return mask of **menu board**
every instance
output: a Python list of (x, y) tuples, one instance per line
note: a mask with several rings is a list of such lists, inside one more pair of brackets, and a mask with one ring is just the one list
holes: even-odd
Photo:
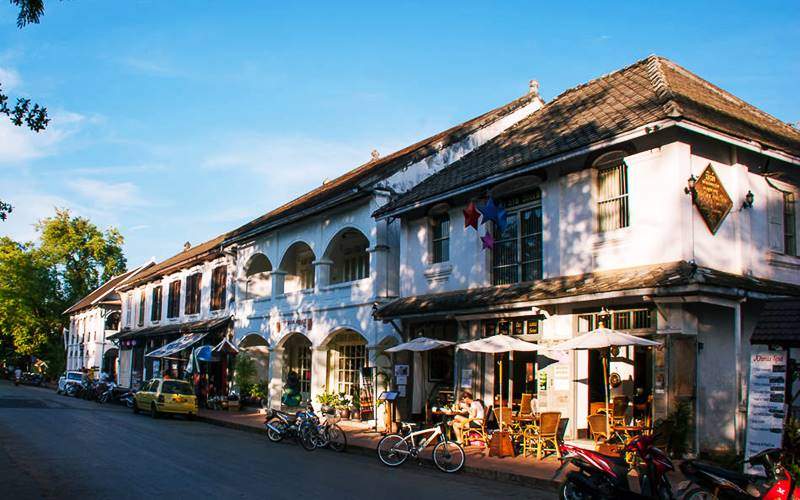
[[(786, 380), (788, 356), (786, 350), (772, 351), (763, 348), (751, 354), (750, 375), (748, 390), (748, 412), (745, 457), (748, 458), (759, 452), (769, 448), (781, 448), (782, 440), (786, 410), (785, 396), (786, 392)], [(752, 474), (765, 474), (762, 467), (753, 468), (746, 464), (745, 472)]]

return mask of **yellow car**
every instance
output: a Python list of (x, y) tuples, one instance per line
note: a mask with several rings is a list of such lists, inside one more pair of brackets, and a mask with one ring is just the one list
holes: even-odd
[(141, 411), (149, 411), (152, 417), (156, 418), (162, 414), (183, 414), (190, 418), (197, 414), (198, 408), (197, 400), (191, 384), (183, 380), (155, 378), (145, 382), (141, 389), (134, 396), (133, 410), (135, 414)]

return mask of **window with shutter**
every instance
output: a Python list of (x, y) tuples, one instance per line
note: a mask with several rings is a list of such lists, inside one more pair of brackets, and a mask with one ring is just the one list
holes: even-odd
[(543, 274), (542, 223), (541, 190), (536, 189), (499, 200), (499, 204), (505, 208), (507, 213), (506, 219), (507, 225), (503, 231), (495, 224), (493, 228), (495, 244), (492, 251), (493, 267), (493, 284), (498, 285), (541, 279)]
[(200, 287), (202, 275), (200, 272), (186, 277), (186, 297), (185, 314), (189, 315), (198, 314), (200, 309), (200, 301), (201, 289)]
[(225, 308), (227, 279), (227, 270), (225, 266), (218, 266), (213, 271), (212, 276), (211, 305), (210, 303), (211, 310), (219, 310)]
[(598, 190), (597, 205), (598, 231), (603, 232), (618, 229), (629, 226), (629, 216), (627, 170), (627, 166), (624, 161), (624, 152), (617, 151), (604, 154), (593, 164), (598, 170)]
[(145, 303), (145, 292), (141, 290), (139, 300), (138, 317), (138, 321), (137, 323), (140, 327), (144, 325)]
[(797, 256), (797, 241), (796, 234), (797, 228), (795, 211), (796, 207), (794, 194), (790, 192), (783, 192), (783, 217), (784, 253), (788, 255)]
[(168, 303), (168, 307), (167, 318), (176, 318), (179, 316), (180, 298), (180, 294), (181, 282), (177, 280), (170, 283), (169, 290)]
[(162, 299), (162, 288), (159, 284), (159, 286), (154, 287), (152, 292), (151, 315), (151, 321), (155, 322), (160, 321), (161, 317)]

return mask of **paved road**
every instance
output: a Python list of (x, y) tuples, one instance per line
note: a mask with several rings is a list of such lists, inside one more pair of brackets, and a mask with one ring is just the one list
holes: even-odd
[(175, 418), (153, 420), (118, 406), (105, 405), (59, 396), (49, 390), (23, 386), (15, 387), (7, 381), (0, 381), (0, 498), (17, 499), (42, 498), (127, 498), (160, 497), (295, 499), (299, 497), (336, 500), (361, 498), (418, 500), (422, 499), (553, 498), (553, 493), (461, 475), (451, 476), (409, 463), (394, 471), (380, 465), (376, 458), (352, 454), (337, 454), (324, 450), (309, 453), (294, 445), (272, 444), (258, 435)]

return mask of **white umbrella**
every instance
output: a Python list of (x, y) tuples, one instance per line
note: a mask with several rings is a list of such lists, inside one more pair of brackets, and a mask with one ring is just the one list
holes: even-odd
[[(511, 336), (500, 334), (456, 345), (457, 348), (474, 352), (488, 353), (492, 354), (519, 351), (531, 352), (539, 350), (539, 346), (535, 344), (518, 339)], [(502, 383), (503, 376), (502, 371), (502, 364), (501, 362), (499, 375), (500, 381), (500, 408), (503, 408), (502, 399), (502, 394), (503, 390)]]
[(407, 342), (403, 343), (385, 350), (385, 352), (394, 352), (407, 351), (420, 352), (453, 346), (455, 342), (433, 339), (425, 337), (419, 337)]
[[(620, 347), (627, 346), (647, 346), (651, 347), (660, 346), (661, 343), (610, 329), (601, 326), (601, 327), (550, 347), (546, 350), (554, 351), (604, 349), (616, 346)], [(609, 400), (607, 366), (608, 360), (604, 354), (603, 359), (604, 390), (607, 422), (609, 417)]]

